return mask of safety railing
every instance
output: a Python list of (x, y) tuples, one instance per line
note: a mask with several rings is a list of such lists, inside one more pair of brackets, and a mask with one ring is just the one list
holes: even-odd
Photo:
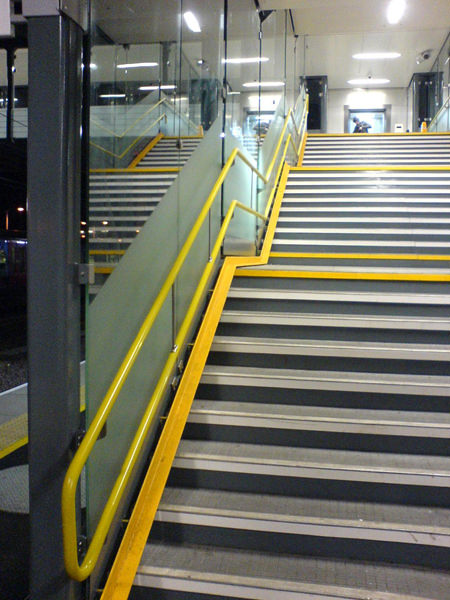
[(450, 132), (450, 96), (444, 103), (439, 110), (431, 122), (428, 127), (428, 132)]
[[(146, 117), (160, 106), (164, 104), (173, 112), (173, 107), (167, 99), (168, 98), (162, 98), (131, 123), (125, 130), (120, 133), (118, 133), (102, 124), (98, 119), (91, 117), (91, 124), (94, 124), (95, 126), (109, 134), (115, 138), (120, 139), (124, 138), (132, 129)], [(197, 125), (190, 119), (181, 113), (178, 115), (183, 120), (186, 125), (201, 135), (202, 129), (201, 125)]]
[[(265, 174), (259, 171), (251, 161), (237, 148), (231, 152), (154, 302), (125, 357), (77, 451), (67, 472), (62, 491), (62, 515), (64, 556), (67, 573), (75, 580), (82, 581), (92, 574), (107, 535), (149, 431), (156, 417), (179, 355), (185, 343), (225, 236), (237, 207), (263, 221), (267, 221), (280, 173), (289, 145), (293, 144), (297, 158), (302, 142), (296, 145), (291, 134), (287, 135), (278, 168), (264, 212), (258, 212), (235, 200), (230, 205), (215, 242), (209, 258), (174, 342), (173, 348), (163, 369), (111, 492), (104, 508), (81, 565), (78, 559), (76, 493), (80, 476), (113, 408), (118, 396), (165, 301), (175, 284), (177, 277), (226, 178), (238, 158), (265, 184), (269, 183), (292, 115), (291, 109), (286, 117), (271, 161)], [(306, 102), (299, 125), (294, 122), (296, 135), (306, 131)]]
[[(163, 97), (138, 116), (120, 132), (108, 126), (98, 118), (91, 114), (91, 133), (90, 146), (99, 151), (100, 155), (120, 162), (145, 138), (149, 138), (169, 129), (174, 130), (176, 124), (179, 120), (180, 126), (175, 129), (180, 132), (181, 137), (192, 132), (197, 136), (203, 137), (203, 127), (195, 123), (181, 112), (177, 112), (167, 98)], [(114, 119), (128, 121), (131, 114), (136, 113), (142, 106), (130, 108), (124, 105), (116, 107), (113, 113)], [(145, 123), (159, 109), (159, 115), (148, 124)], [(110, 107), (93, 107), (99, 110), (107, 109)], [(139, 134), (135, 134), (139, 128)]]

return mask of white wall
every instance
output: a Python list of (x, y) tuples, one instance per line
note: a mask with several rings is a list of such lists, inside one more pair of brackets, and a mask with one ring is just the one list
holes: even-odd
[(407, 126), (406, 101), (406, 88), (382, 88), (384, 89), (364, 90), (334, 89), (328, 90), (328, 133), (345, 133), (344, 128), (344, 106), (348, 104), (350, 108), (382, 108), (386, 105), (391, 105), (391, 131), (393, 131), (396, 123), (402, 123), (405, 131)]

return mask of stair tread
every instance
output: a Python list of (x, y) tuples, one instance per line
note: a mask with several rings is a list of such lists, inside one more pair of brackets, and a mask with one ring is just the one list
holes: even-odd
[(213, 514), (232, 514), (236, 516), (251, 515), (257, 520), (269, 516), (275, 520), (309, 521), (314, 520), (342, 522), (353, 522), (356, 527), (366, 527), (370, 524), (388, 529), (396, 529), (409, 528), (415, 530), (433, 531), (450, 537), (450, 509), (409, 506), (368, 502), (345, 501), (283, 496), (282, 501), (278, 495), (245, 493), (218, 490), (166, 487), (158, 510), (169, 510), (200, 512), (204, 511)]
[(229, 585), (231, 589), (224, 591), (228, 597), (240, 592), (240, 587), (248, 589), (247, 594), (239, 597), (260, 600), (280, 598), (283, 592), (304, 593), (303, 599), (336, 598), (351, 600), (402, 600), (414, 600), (421, 598), (428, 600), (445, 600), (450, 583), (450, 574), (430, 570), (332, 559), (301, 557), (213, 547), (180, 546), (151, 542), (144, 550), (142, 563), (138, 570), (135, 585), (148, 585), (147, 576), (174, 578), (174, 582), (167, 582), (168, 588), (183, 589), (183, 578), (194, 584), (204, 582), (205, 586), (199, 590), (214, 594), (216, 585)]
[(336, 265), (326, 264), (322, 265), (305, 263), (295, 264), (280, 264), (270, 264), (259, 266), (254, 266), (246, 267), (246, 270), (259, 271), (300, 271), (323, 272), (332, 272), (367, 273), (381, 273), (404, 274), (441, 274), (450, 275), (450, 268), (441, 268), (429, 267), (427, 263), (419, 268), (415, 267), (405, 267), (375, 266), (371, 266), (361, 265), (357, 266), (345, 265)]
[(193, 403), (190, 415), (209, 414), (227, 414), (251, 416), (272, 417), (289, 420), (318, 419), (329, 419), (344, 420), (354, 422), (398, 423), (415, 424), (429, 424), (439, 427), (450, 427), (450, 413), (412, 411), (365, 409), (343, 408), (339, 407), (296, 405), (274, 404), (264, 404), (253, 402), (237, 402), (229, 401), (196, 399)]
[(277, 325), (300, 326), (313, 326), (369, 328), (412, 330), (450, 331), (450, 319), (435, 317), (405, 317), (387, 316), (334, 314), (276, 312), (223, 310), (220, 323), (233, 323)]
[(225, 461), (250, 463), (255, 466), (260, 463), (266, 470), (270, 466), (286, 466), (317, 465), (329, 470), (337, 469), (363, 471), (372, 471), (401, 474), (419, 474), (430, 475), (437, 480), (440, 476), (447, 480), (450, 476), (450, 457), (406, 454), (383, 453), (301, 447), (278, 446), (257, 444), (246, 444), (227, 442), (187, 440), (182, 439), (173, 466), (179, 465), (182, 459), (202, 459), (215, 462)]
[(386, 393), (401, 394), (445, 396), (450, 392), (450, 377), (433, 375), (413, 375), (406, 373), (368, 373), (357, 371), (351, 372), (290, 369), (211, 365), (205, 365), (201, 381), (220, 384), (254, 386), (259, 387), (263, 386), (294, 389), (320, 389), (348, 391), (378, 391)]
[(406, 293), (380, 292), (360, 292), (308, 290), (300, 290), (269, 288), (244, 288), (232, 286), (229, 291), (228, 298), (254, 298), (256, 297), (265, 299), (272, 298), (280, 298), (296, 300), (316, 300), (342, 302), (389, 303), (439, 304), (448, 304), (449, 296), (445, 294)]
[[(423, 344), (384, 342), (376, 342), (328, 340), (251, 337), (241, 336), (237, 337), (216, 335), (213, 341), (211, 351), (236, 352), (243, 352), (293, 354), (302, 354), (306, 352), (310, 355), (318, 354), (329, 356), (353, 356), (357, 357), (369, 355), (375, 357), (382, 355), (394, 358), (398, 355), (424, 360), (437, 360), (450, 361), (450, 345), (442, 344)], [(361, 318), (366, 318), (363, 314)]]

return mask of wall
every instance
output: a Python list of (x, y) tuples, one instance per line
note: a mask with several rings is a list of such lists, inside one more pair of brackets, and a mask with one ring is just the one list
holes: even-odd
[(391, 131), (393, 131), (396, 123), (402, 123), (406, 131), (406, 88), (385, 88), (383, 89), (366, 90), (342, 89), (332, 89), (328, 91), (328, 133), (344, 133), (344, 105), (348, 105), (352, 108), (380, 108), (387, 104), (391, 106)]

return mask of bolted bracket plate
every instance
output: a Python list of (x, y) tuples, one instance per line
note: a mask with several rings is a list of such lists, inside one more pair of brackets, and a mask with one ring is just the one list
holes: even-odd
[(78, 284), (83, 285), (89, 284), (91, 285), (95, 283), (95, 266), (92, 262), (87, 264), (77, 264), (78, 270)]

